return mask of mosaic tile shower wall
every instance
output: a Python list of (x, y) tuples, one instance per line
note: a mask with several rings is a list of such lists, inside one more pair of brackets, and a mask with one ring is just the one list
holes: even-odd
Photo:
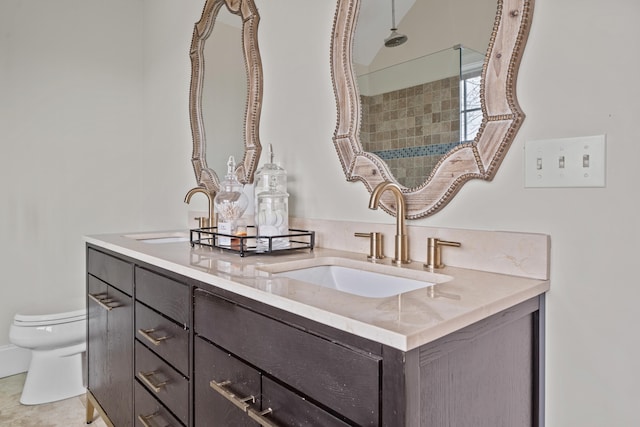
[(387, 93), (371, 96), (361, 96), (362, 106), (362, 122), (360, 138), (365, 151), (374, 153), (385, 160), (394, 175), (404, 186), (412, 188), (422, 184), (442, 155), (458, 144), (460, 140), (460, 97), (459, 76), (449, 78)]

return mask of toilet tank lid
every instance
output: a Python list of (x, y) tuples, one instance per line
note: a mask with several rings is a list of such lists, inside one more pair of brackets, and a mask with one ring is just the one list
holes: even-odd
[(18, 322), (35, 322), (58, 321), (65, 320), (67, 321), (80, 320), (86, 316), (86, 308), (82, 308), (77, 310), (66, 312), (46, 314), (16, 314), (13, 319)]

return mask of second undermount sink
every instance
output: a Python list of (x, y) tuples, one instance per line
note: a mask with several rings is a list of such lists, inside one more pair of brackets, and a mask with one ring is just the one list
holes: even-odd
[[(353, 262), (336, 258), (328, 260), (314, 260), (306, 266), (296, 265), (299, 263), (284, 263), (290, 265), (276, 265), (267, 267), (264, 269), (270, 271), (273, 277), (285, 277), (302, 282), (336, 290), (347, 293), (372, 298), (381, 298), (393, 296), (419, 289), (430, 287), (438, 283), (443, 283), (452, 279), (452, 277), (445, 275), (414, 270), (403, 271), (398, 269), (396, 274), (391, 274), (387, 271), (371, 271), (371, 268), (384, 269), (397, 269), (397, 267), (372, 265), (355, 266)], [(417, 277), (404, 277), (399, 274), (412, 275)]]
[(188, 242), (190, 239), (188, 232), (174, 231), (169, 232), (158, 232), (134, 234), (128, 234), (123, 236), (125, 237), (139, 241), (144, 243), (153, 244), (171, 243), (178, 242)]

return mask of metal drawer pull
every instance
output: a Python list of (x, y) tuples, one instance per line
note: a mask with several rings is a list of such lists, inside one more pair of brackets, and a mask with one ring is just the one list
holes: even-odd
[[(138, 419), (142, 424), (145, 427), (154, 427), (155, 423), (153, 424), (149, 422), (151, 420), (159, 415), (159, 414), (160, 413), (156, 412), (155, 413), (148, 415), (138, 415)], [(170, 424), (163, 424), (162, 423), (163, 427), (172, 427), (172, 425)], [(162, 421), (166, 421), (163, 418)]]
[(153, 327), (152, 329), (138, 329), (138, 333), (141, 335), (150, 342), (156, 346), (160, 345), (162, 341), (169, 339), (172, 336), (165, 336), (157, 338), (152, 337), (150, 334), (156, 331)]
[(159, 393), (164, 386), (169, 382), (165, 381), (155, 384), (149, 377), (155, 376), (153, 375), (157, 372), (154, 371), (150, 372), (142, 373), (144, 372), (138, 372), (138, 377), (149, 387), (156, 393)]
[(258, 411), (252, 408), (248, 408), (247, 412), (250, 418), (257, 422), (264, 427), (280, 427), (265, 417), (268, 414), (273, 413), (273, 410), (270, 408), (262, 411)]
[(102, 298), (102, 296), (107, 294), (88, 294), (88, 297), (95, 302), (100, 306), (105, 309), (109, 311), (110, 311), (115, 307), (106, 304), (110, 303), (114, 301), (112, 299)]
[(212, 388), (226, 399), (245, 412), (247, 412), (249, 405), (247, 402), (255, 403), (255, 398), (253, 395), (243, 398), (238, 397), (232, 392), (225, 387), (230, 385), (232, 381), (228, 381), (217, 382), (213, 379), (210, 383), (210, 387)]

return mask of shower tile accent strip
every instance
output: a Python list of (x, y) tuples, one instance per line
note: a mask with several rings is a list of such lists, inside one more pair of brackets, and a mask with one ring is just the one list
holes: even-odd
[(459, 142), (453, 142), (449, 143), (444, 143), (413, 147), (408, 147), (396, 149), (379, 151), (373, 151), (373, 154), (377, 155), (384, 160), (389, 160), (401, 158), (428, 156), (442, 156), (461, 143)]

